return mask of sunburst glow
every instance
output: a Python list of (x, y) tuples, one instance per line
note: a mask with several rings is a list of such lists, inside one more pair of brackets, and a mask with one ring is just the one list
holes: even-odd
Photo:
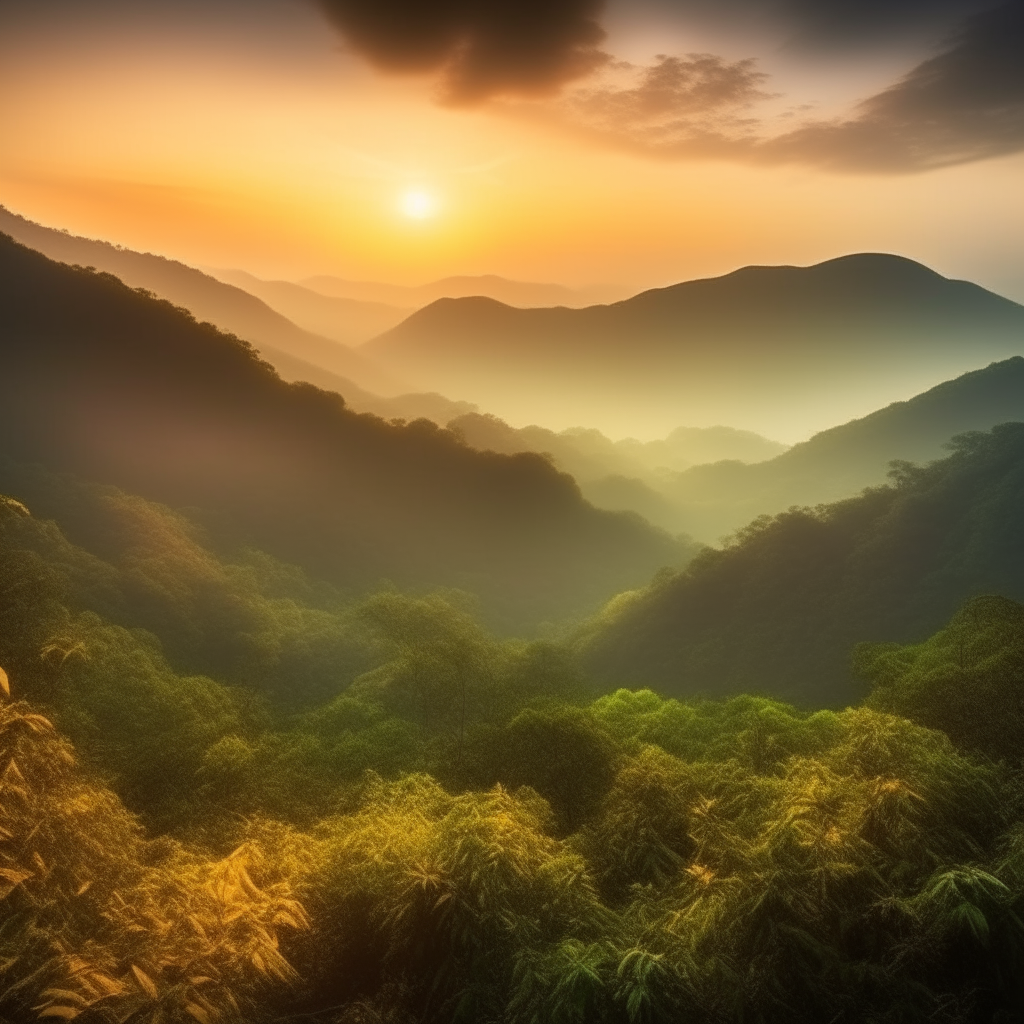
[(436, 198), (427, 191), (420, 189), (411, 189), (402, 194), (400, 205), (401, 209), (406, 216), (416, 219), (426, 219), (436, 215), (438, 204)]

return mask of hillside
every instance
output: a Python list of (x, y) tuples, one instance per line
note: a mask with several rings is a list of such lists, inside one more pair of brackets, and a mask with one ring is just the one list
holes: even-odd
[(525, 627), (551, 617), (578, 613), (686, 555), (684, 549), (637, 518), (598, 511), (585, 503), (574, 483), (539, 457), (480, 454), (423, 419), (406, 426), (351, 412), (339, 397), (305, 385), (287, 385), (245, 345), (161, 301), (133, 291), (111, 276), (57, 264), (7, 238), (0, 238), (0, 419), (4, 455), (120, 487), (175, 507), (197, 506), (219, 545), (253, 545), (345, 587), (360, 589), (387, 577), (402, 586), (458, 586), (480, 595), (489, 621)]
[(401, 378), (379, 368), (361, 354), (338, 342), (302, 329), (246, 290), (222, 282), (185, 264), (149, 253), (140, 253), (104, 242), (74, 236), (55, 229), (43, 227), (0, 207), (0, 232), (56, 261), (90, 267), (115, 275), (132, 288), (144, 288), (174, 304), (188, 309), (197, 319), (211, 323), (252, 343), (263, 357), (289, 379), (301, 379), (323, 387), (332, 388), (330, 373), (350, 380), (368, 391), (392, 394), (404, 389)]
[(691, 466), (726, 459), (754, 462), (768, 459), (785, 450), (785, 446), (755, 434), (726, 427), (696, 428), (679, 427), (663, 439), (647, 442), (629, 438), (615, 442), (595, 429), (577, 428), (556, 432), (534, 425), (516, 429), (494, 416), (472, 412), (453, 419), (446, 425), (473, 448), (505, 453), (536, 452), (549, 456), (557, 468), (574, 476), (587, 500), (599, 507), (614, 510), (632, 510), (664, 528), (677, 533), (684, 511), (662, 493), (675, 482), (677, 472)]
[(758, 515), (779, 512), (794, 505), (814, 505), (854, 495), (866, 487), (883, 483), (891, 460), (926, 462), (940, 457), (948, 438), (967, 431), (984, 431), (1007, 421), (1024, 421), (1024, 358), (1014, 357), (941, 384), (909, 400), (892, 404), (860, 419), (823, 431), (773, 459), (746, 466), (735, 460), (694, 467), (660, 483), (659, 494), (673, 506), (674, 516), (667, 525), (710, 542), (740, 527)]
[[(803, 1024), (941, 1020), (954, 1024), (1015, 1021), (1022, 998), (1018, 943), (1024, 891), (1020, 818), (1024, 606), (998, 597), (971, 601), (937, 635), (914, 647), (874, 646), (859, 656), (877, 685), (860, 707), (810, 712), (749, 695), (725, 701), (676, 701), (645, 690), (586, 697), (567, 653), (549, 641), (497, 640), (445, 599), (380, 592), (354, 605), (324, 609), (322, 589), (257, 552), (243, 564), (225, 565), (195, 543), (179, 516), (122, 493), (53, 481), (54, 493), (121, 525), (122, 550), (100, 558), (71, 543), (55, 525), (0, 493), (0, 736), (4, 749), (1, 896), (5, 911), (1, 1019), (273, 1024), (291, 1020), (449, 1024), (452, 1020), (616, 1024), (678, 1020), (681, 1003), (695, 1020)], [(216, 677), (182, 672), (181, 626), (229, 657)], [(105, 611), (156, 604), (163, 613), (144, 630), (127, 629)], [(265, 699), (267, 683), (293, 714)]]
[(763, 692), (813, 706), (847, 703), (856, 694), (848, 654), (858, 640), (917, 642), (935, 629), (968, 597), (985, 593), (1024, 598), (1024, 423), (1006, 423), (987, 433), (962, 434), (951, 455), (924, 468), (900, 467), (891, 485), (813, 511), (796, 509), (754, 521), (723, 550), (708, 549), (683, 572), (658, 579), (647, 589), (614, 601), (584, 641), (587, 665), (607, 685), (655, 685), (671, 694)]
[(210, 270), (212, 275), (255, 296), (302, 328), (348, 346), (356, 346), (397, 325), (416, 309), (415, 305), (401, 306), (325, 294), (308, 287), (288, 281), (262, 279), (241, 270)]
[(824, 431), (778, 454), (781, 445), (750, 433), (728, 428), (678, 428), (662, 440), (645, 442), (630, 439), (613, 442), (598, 431), (578, 428), (557, 432), (534, 426), (516, 429), (493, 416), (474, 413), (453, 418), (448, 425), (474, 447), (508, 453), (526, 451), (548, 453), (558, 468), (574, 476), (588, 500), (602, 508), (634, 511), (667, 530), (713, 543), (762, 514), (780, 512), (794, 505), (814, 505), (853, 496), (866, 487), (884, 483), (892, 460), (925, 462), (941, 457), (949, 437), (971, 430), (988, 430), (1002, 422), (1024, 420), (1024, 357), (1014, 357), (945, 382), (909, 400), (891, 404), (864, 417)]
[(949, 280), (906, 258), (860, 253), (809, 267), (747, 267), (727, 275), (650, 291), (611, 305), (576, 309), (515, 309), (484, 297), (439, 300), (361, 348), (362, 352), (396, 373), (399, 368), (420, 387), (460, 395), (503, 417), (558, 425), (584, 422), (619, 436), (643, 430), (661, 435), (679, 424), (725, 423), (775, 436), (803, 436), (927, 388), (951, 376), (1024, 351), (1024, 308), (967, 282)]

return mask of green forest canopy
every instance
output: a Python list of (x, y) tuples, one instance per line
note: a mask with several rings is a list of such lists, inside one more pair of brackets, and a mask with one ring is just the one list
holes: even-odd
[(609, 685), (653, 685), (671, 694), (764, 692), (812, 706), (845, 704), (859, 693), (850, 672), (849, 650), (861, 640), (905, 642), (922, 638), (941, 626), (968, 597), (993, 593), (1024, 600), (1024, 536), (1019, 529), (1024, 508), (1024, 423), (1007, 423), (989, 432), (964, 434), (952, 442), (950, 456), (925, 467), (897, 464), (889, 486), (869, 489), (860, 496), (813, 509), (801, 508), (755, 520), (721, 549), (707, 549), (680, 572), (663, 574), (645, 589), (616, 599), (579, 640), (590, 672)]
[[(423, 582), (447, 558), (514, 584), (478, 553), (505, 539), (509, 564), (526, 551), (555, 578), (617, 538), (622, 563), (577, 576), (571, 594), (597, 594), (636, 553), (678, 550), (634, 520), (597, 514), (542, 459), (483, 457), (432, 428), (354, 416), (329, 395), (284, 385), (242, 345), (104, 276), (53, 265), (7, 246), (5, 439), (1, 464), (0, 560), (0, 1021), (76, 1020), (83, 1024), (230, 1024), (303, 1020), (339, 1024), (653, 1024), (681, 1019), (779, 1024), (1021, 1021), (1024, 864), (1020, 741), (1024, 738), (1024, 609), (1019, 598), (1021, 423), (958, 439), (949, 458), (928, 467), (896, 466), (891, 486), (830, 506), (759, 520), (727, 547), (620, 599), (578, 633), (532, 641), (494, 636), (463, 592), (370, 585), (381, 565), (423, 560), (400, 583)], [(373, 495), (333, 534), (293, 515), (313, 495), (311, 467), (287, 462), (312, 437), (322, 440), (320, 469), (341, 451), (346, 486), (364, 482)], [(326, 537), (365, 544), (380, 529), (364, 565), (310, 566)], [(192, 416), (223, 448), (194, 446), (180, 428)], [(288, 430), (250, 463), (229, 458), (274, 435), (275, 424)], [(145, 484), (143, 496), (66, 474)], [(850, 706), (846, 664), (850, 656), (864, 695)], [(387, 549), (407, 516), (413, 547)], [(556, 523), (542, 543), (520, 521)], [(370, 523), (385, 496), (398, 519)], [(64, 289), (48, 308), (36, 281)], [(524, 574), (519, 601), (536, 590), (537, 575)], [(724, 698), (732, 686), (775, 693)], [(363, 458), (387, 466), (382, 476), (359, 469)], [(430, 491), (442, 467), (452, 488)]]
[(841, 710), (801, 710), (767, 697), (677, 701), (644, 689), (594, 694), (567, 646), (493, 639), (451, 595), (408, 596), (392, 589), (354, 602), (255, 550), (233, 564), (216, 558), (181, 516), (117, 491), (44, 476), (34, 487), (74, 511), (89, 552), (13, 498), (0, 502), (0, 658), (10, 696), (0, 699), (0, 896), (7, 912), (0, 936), (0, 1019), (142, 1022), (320, 1021), (349, 1022), (653, 1022), (679, 1019), (805, 1022), (1019, 1020), (1024, 866), (1019, 747), (1024, 730), (1024, 607), (1004, 598), (974, 599), (924, 644), (860, 646), (855, 661), (873, 687), (864, 703)]

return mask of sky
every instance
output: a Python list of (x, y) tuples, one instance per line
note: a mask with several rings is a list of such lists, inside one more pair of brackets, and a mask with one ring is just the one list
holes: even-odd
[(855, 251), (897, 252), (1024, 302), (1024, 0), (522, 0), (132, 0), (0, 0), (0, 203), (36, 221), (198, 264), (296, 280), (315, 273), (414, 285), (452, 274), (493, 273), (524, 280), (648, 287), (723, 273), (747, 264), (808, 264)]

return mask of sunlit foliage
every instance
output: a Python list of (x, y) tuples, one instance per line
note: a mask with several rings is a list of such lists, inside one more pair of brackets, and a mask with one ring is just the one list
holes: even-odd
[[(254, 552), (233, 563), (213, 553), (178, 515), (107, 493), (123, 514), (118, 536), (88, 551), (11, 499), (0, 509), (0, 739), (0, 1022), (46, 1019), (177, 1024), (309, 1020), (334, 1024), (653, 1024), (681, 1020), (779, 1024), (1021, 1021), (1024, 897), (1024, 791), (1020, 779), (1023, 607), (1001, 598), (976, 598), (924, 644), (861, 646), (855, 664), (872, 689), (865, 702), (842, 710), (805, 711), (760, 695), (720, 701), (667, 699), (648, 689), (592, 694), (570, 650), (553, 641), (498, 641), (479, 625), (463, 595), (382, 590), (361, 602), (318, 590), (300, 573)], [(248, 678), (246, 666), (261, 645), (300, 653)]]
[(51, 723), (25, 703), (0, 703), (0, 887), (5, 919), (0, 936), (0, 1016), (19, 1021), (41, 1018), (150, 1022), (195, 1020), (202, 1024), (242, 1020), (263, 989), (295, 982), (295, 973), (280, 951), (280, 938), (308, 927), (306, 916), (269, 850), (249, 844), (215, 860), (168, 837), (149, 840), (115, 795), (80, 770), (71, 747), (56, 734)]

